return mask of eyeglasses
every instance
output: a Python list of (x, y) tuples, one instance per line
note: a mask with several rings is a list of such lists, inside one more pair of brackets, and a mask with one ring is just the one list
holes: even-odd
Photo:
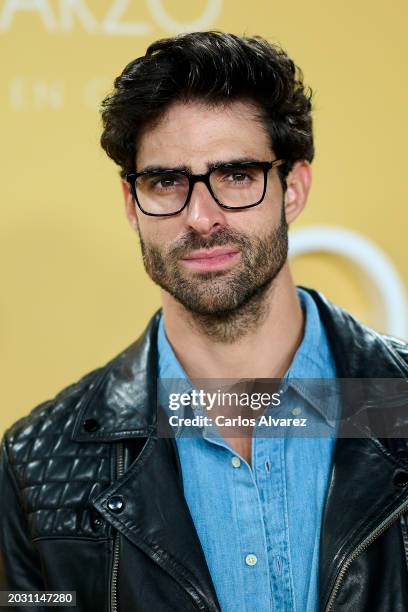
[(188, 205), (194, 186), (198, 182), (204, 182), (211, 195), (218, 205), (225, 209), (243, 209), (256, 206), (262, 202), (265, 196), (267, 184), (267, 175), (270, 170), (285, 163), (281, 158), (271, 161), (248, 161), (237, 163), (233, 162), (217, 165), (204, 174), (192, 174), (185, 170), (168, 169), (127, 173), (125, 177), (130, 186), (132, 195), (140, 210), (145, 214), (151, 216), (170, 216), (178, 214)]

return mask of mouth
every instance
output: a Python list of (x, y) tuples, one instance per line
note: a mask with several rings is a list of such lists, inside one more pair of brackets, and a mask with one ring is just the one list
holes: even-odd
[(239, 249), (228, 247), (217, 247), (212, 249), (205, 249), (194, 251), (186, 256), (181, 260), (186, 267), (197, 270), (210, 270), (223, 268), (227, 268), (233, 264), (237, 260), (240, 255)]

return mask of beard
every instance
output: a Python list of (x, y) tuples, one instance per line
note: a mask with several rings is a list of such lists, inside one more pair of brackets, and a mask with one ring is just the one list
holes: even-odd
[[(153, 281), (172, 296), (188, 310), (205, 333), (220, 341), (232, 341), (258, 323), (264, 310), (263, 305), (265, 294), (286, 262), (288, 253), (288, 227), (282, 205), (280, 224), (265, 234), (254, 237), (226, 227), (206, 238), (195, 232), (189, 232), (168, 248), (163, 248), (145, 241), (139, 232), (142, 253), (145, 270)], [(237, 247), (241, 254), (238, 262), (232, 269), (201, 272), (183, 269), (179, 261), (193, 250), (211, 248), (218, 246)]]

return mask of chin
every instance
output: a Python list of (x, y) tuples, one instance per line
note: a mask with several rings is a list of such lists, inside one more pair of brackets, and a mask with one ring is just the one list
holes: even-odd
[(188, 310), (194, 314), (202, 316), (210, 316), (217, 318), (227, 317), (232, 315), (237, 312), (241, 311), (243, 307), (249, 304), (253, 301), (255, 294), (252, 294), (248, 296), (235, 296), (235, 300), (231, 295), (226, 299), (214, 300), (214, 296), (210, 299), (201, 298), (198, 296), (193, 301), (190, 294), (187, 300), (185, 296), (172, 295)]

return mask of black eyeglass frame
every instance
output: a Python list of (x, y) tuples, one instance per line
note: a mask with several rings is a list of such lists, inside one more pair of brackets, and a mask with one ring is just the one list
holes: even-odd
[[(203, 174), (193, 174), (185, 170), (178, 170), (172, 169), (155, 172), (149, 170), (140, 172), (130, 172), (125, 174), (125, 179), (130, 185), (132, 196), (142, 213), (149, 216), (162, 217), (173, 216), (179, 214), (188, 204), (190, 200), (194, 186), (198, 182), (204, 182), (210, 194), (217, 204), (224, 209), (233, 210), (240, 210), (253, 207), (259, 205), (263, 200), (265, 196), (267, 185), (267, 174), (272, 168), (280, 166), (284, 164), (286, 160), (280, 159), (269, 161), (251, 161), (238, 163), (226, 163), (213, 167), (207, 172)], [(261, 198), (255, 203), (242, 206), (229, 206), (220, 202), (213, 192), (210, 182), (210, 175), (215, 171), (220, 169), (237, 168), (250, 168), (253, 167), (259, 167), (263, 169), (264, 175), (264, 188)], [(136, 181), (138, 177), (143, 176), (154, 175), (155, 174), (166, 174), (170, 175), (174, 174), (186, 176), (189, 182), (189, 187), (185, 202), (179, 210), (169, 213), (153, 213), (145, 211), (138, 200), (136, 188)]]

